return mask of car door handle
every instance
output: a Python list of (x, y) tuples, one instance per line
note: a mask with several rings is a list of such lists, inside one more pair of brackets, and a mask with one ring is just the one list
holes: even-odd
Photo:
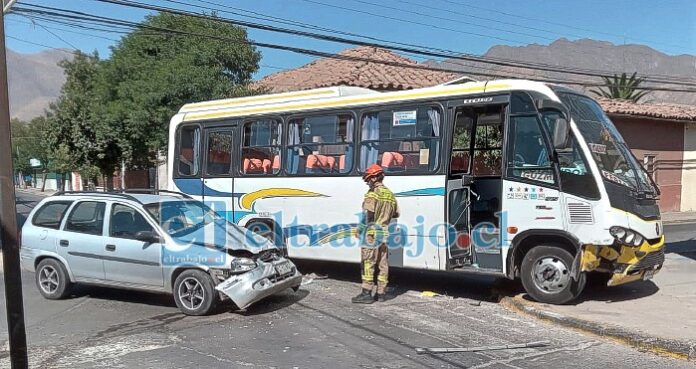
[(59, 245), (63, 247), (65, 247), (69, 246), (69, 241), (67, 240), (60, 240)]
[(107, 246), (106, 244), (106, 250), (109, 251), (114, 251), (116, 250), (116, 246), (112, 244), (108, 244)]

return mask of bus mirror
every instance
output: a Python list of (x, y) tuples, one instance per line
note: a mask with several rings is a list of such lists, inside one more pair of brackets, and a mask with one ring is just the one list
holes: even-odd
[(569, 147), (570, 126), (568, 121), (563, 118), (556, 118), (554, 126), (553, 137), (553, 145), (556, 150), (561, 150), (565, 149)]

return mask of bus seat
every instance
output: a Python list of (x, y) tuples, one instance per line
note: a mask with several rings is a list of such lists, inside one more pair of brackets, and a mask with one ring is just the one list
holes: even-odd
[(273, 159), (273, 163), (272, 166), (273, 172), (277, 172), (279, 171), (281, 166), (280, 157), (279, 155), (275, 155)]
[(243, 165), (243, 170), (245, 174), (257, 174), (270, 173), (271, 165), (271, 161), (267, 159), (253, 158), (244, 158)]
[(319, 154), (311, 154), (307, 156), (306, 167), (306, 173), (321, 173), (332, 172), (334, 168), (336, 163), (336, 159), (332, 156), (323, 155)]
[(404, 157), (401, 153), (388, 151), (383, 153), (382, 158), (381, 165), (386, 171), (395, 170), (404, 170)]

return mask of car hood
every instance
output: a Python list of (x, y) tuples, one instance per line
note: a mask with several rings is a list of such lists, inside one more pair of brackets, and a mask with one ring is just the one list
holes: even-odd
[(208, 247), (223, 248), (231, 250), (244, 250), (256, 254), (263, 251), (271, 249), (277, 249), (277, 247), (266, 238), (259, 235), (254, 232), (238, 226), (223, 219), (219, 219), (204, 226), (187, 233), (170, 235), (176, 242), (182, 245), (195, 245)]

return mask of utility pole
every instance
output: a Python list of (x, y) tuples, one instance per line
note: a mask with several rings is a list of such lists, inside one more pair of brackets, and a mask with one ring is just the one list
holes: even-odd
[(17, 231), (16, 206), (13, 179), (9, 104), (4, 25), (4, 14), (9, 12), (16, 0), (3, 0), (3, 11), (0, 15), (0, 244), (2, 251), (7, 319), (11, 366), (13, 369), (28, 368), (28, 362), (23, 303), (21, 274), (19, 253), (20, 249)]

